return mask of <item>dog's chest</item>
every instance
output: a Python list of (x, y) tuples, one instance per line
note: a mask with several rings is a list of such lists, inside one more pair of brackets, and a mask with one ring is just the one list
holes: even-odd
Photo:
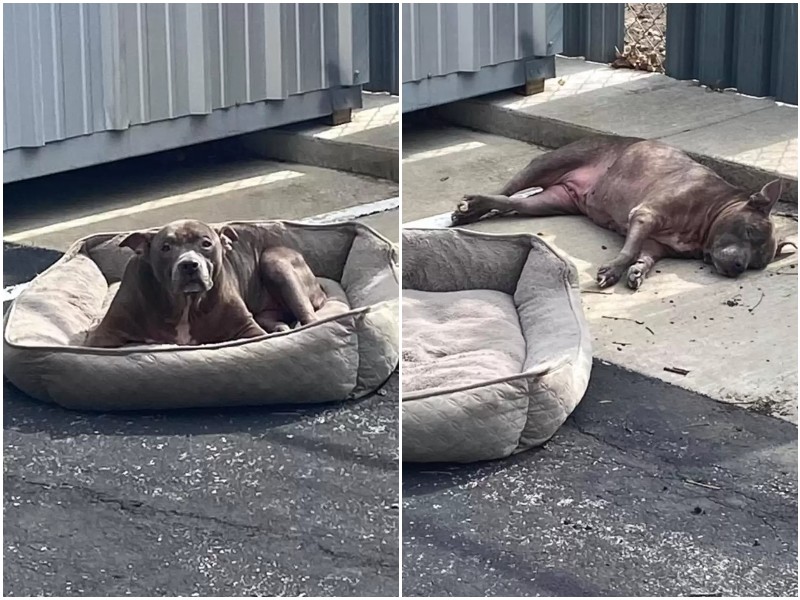
[(189, 317), (189, 305), (187, 304), (176, 326), (176, 343), (180, 345), (190, 345), (195, 343), (191, 335)]

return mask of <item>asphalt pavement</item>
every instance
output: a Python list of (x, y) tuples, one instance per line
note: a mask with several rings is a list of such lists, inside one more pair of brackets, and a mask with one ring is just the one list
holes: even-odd
[[(398, 588), (398, 377), (395, 373), (377, 393), (359, 401), (322, 405), (104, 414), (71, 411), (33, 400), (4, 381), (4, 594), (9, 596), (226, 595), (396, 596)], [(59, 257), (57, 252), (5, 244), (5, 286), (27, 281)], [(203, 382), (187, 382), (188, 393)]]
[(797, 596), (797, 428), (791, 423), (722, 403), (612, 365), (595, 362), (588, 393), (568, 421), (544, 447), (504, 460), (464, 466), (438, 465), (403, 465), (403, 591), (406, 596)]

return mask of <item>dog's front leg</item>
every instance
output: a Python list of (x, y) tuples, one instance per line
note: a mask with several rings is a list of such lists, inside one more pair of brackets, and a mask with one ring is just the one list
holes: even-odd
[(629, 288), (636, 290), (640, 288), (644, 280), (658, 261), (668, 255), (668, 248), (662, 244), (653, 240), (646, 240), (638, 257), (634, 263), (628, 268), (626, 283)]
[(644, 211), (638, 211), (632, 213), (629, 219), (628, 231), (624, 245), (617, 257), (610, 263), (599, 268), (597, 274), (597, 283), (602, 288), (608, 287), (617, 283), (625, 272), (634, 262), (641, 253), (646, 240), (650, 237), (656, 226), (656, 220), (651, 213)]

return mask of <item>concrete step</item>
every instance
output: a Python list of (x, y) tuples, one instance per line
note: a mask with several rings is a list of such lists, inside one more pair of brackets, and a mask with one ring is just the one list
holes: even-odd
[(319, 121), (307, 122), (281, 128), (272, 129), (240, 137), (241, 143), (250, 150), (265, 158), (283, 160), (369, 175), (399, 182), (398, 150), (399, 146), (399, 101), (397, 97), (386, 94), (364, 92), (363, 108), (353, 111), (351, 122), (332, 126)]
[[(737, 279), (720, 278), (699, 260), (663, 260), (637, 293), (622, 285), (600, 291), (594, 280), (598, 266), (613, 258), (622, 247), (623, 237), (597, 226), (582, 216), (537, 218), (495, 218), (466, 227), (494, 233), (536, 233), (570, 257), (579, 270), (583, 305), (593, 336), (593, 354), (597, 358), (710, 397), (797, 422), (797, 254), (792, 254), (771, 264), (766, 271), (751, 271)], [(425, 226), (449, 225), (447, 216), (464, 194), (493, 191), (545, 149), (512, 139), (456, 127), (426, 125), (419, 129), (405, 127), (403, 141), (403, 222), (434, 216)], [(797, 242), (797, 224), (790, 217), (777, 217), (778, 229)], [(685, 368), (690, 372), (684, 376), (665, 371), (665, 367)]]
[(729, 92), (718, 93), (693, 82), (675, 80), (660, 74), (612, 68), (580, 59), (558, 58), (556, 65), (557, 78), (546, 81), (544, 93), (526, 97), (506, 92), (465, 100), (436, 109), (436, 114), (452, 123), (552, 148), (557, 148), (587, 135), (602, 133), (662, 140), (684, 150), (734, 184), (749, 189), (759, 189), (766, 182), (777, 177), (788, 180), (783, 199), (797, 203), (797, 107)]

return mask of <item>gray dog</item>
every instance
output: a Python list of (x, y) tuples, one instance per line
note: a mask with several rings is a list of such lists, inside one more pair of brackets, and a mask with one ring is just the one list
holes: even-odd
[(264, 335), (269, 332), (287, 331), (295, 320), (303, 326), (315, 320), (315, 313), (326, 301), (325, 294), (302, 255), (269, 239), (269, 233), (259, 228), (242, 224), (215, 229), (199, 221), (183, 220), (170, 223), (157, 232), (133, 232), (119, 244), (134, 250), (137, 254), (128, 263), (119, 289), (102, 321), (87, 337), (86, 346), (117, 347), (132, 343), (205, 344)]
[(534, 216), (583, 214), (599, 225), (626, 236), (623, 248), (613, 261), (599, 268), (596, 279), (600, 287), (612, 286), (624, 277), (629, 288), (638, 289), (657, 261), (665, 257), (702, 258), (722, 275), (736, 277), (748, 269), (764, 269), (785, 244), (797, 247), (791, 242), (777, 242), (770, 214), (783, 191), (780, 179), (766, 184), (760, 191), (749, 193), (728, 183), (711, 170), (697, 163), (682, 151), (657, 141), (607, 136), (586, 138), (534, 159), (495, 195), (467, 195), (452, 215), (453, 224), (460, 225), (474, 222), (488, 215), (507, 213)]

